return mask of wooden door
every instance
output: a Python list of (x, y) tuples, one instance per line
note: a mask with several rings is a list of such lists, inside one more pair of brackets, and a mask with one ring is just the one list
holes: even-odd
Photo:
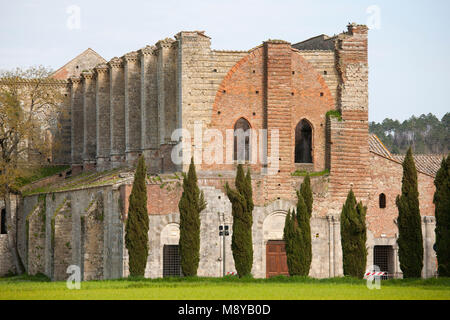
[(266, 277), (268, 278), (273, 276), (282, 275), (289, 275), (287, 263), (287, 259), (285, 249), (285, 242), (280, 240), (276, 241), (272, 240), (267, 242), (266, 249)]

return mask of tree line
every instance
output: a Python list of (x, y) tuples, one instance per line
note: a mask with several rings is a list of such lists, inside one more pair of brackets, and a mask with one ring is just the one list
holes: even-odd
[[(399, 236), (397, 240), (400, 265), (404, 278), (420, 278), (423, 265), (423, 238), (422, 234), (417, 175), (411, 147), (404, 158), (401, 195), (397, 195), (396, 202), (398, 210), (398, 226)], [(232, 205), (233, 228), (232, 241), (232, 252), (237, 273), (239, 277), (251, 276), (253, 259), (252, 224), (253, 201), (250, 169), (244, 174), (243, 165), (238, 164), (234, 189), (225, 183), (225, 191)], [(309, 174), (306, 176), (297, 193), (297, 210), (289, 211), (286, 216), (283, 238), (285, 242), (288, 270), (291, 276), (309, 276), (312, 259), (312, 253), (310, 221), (312, 214), (313, 196)], [(183, 173), (183, 192), (179, 202), (180, 220), (180, 238), (179, 242), (181, 269), (184, 276), (196, 276), (200, 258), (200, 212), (206, 208), (203, 192), (199, 190), (193, 159), (187, 174)], [(142, 155), (139, 159), (129, 203), (129, 210), (126, 225), (126, 244), (129, 254), (129, 268), (131, 276), (144, 276), (148, 253), (148, 221), (146, 187), (146, 171), (144, 158)], [(367, 262), (367, 238), (366, 215), (367, 207), (357, 200), (351, 188), (341, 211), (341, 238), (344, 275), (363, 279)], [(436, 228), (436, 242), (434, 247), (437, 255), (439, 276), (450, 277), (450, 154), (443, 160), (434, 182), (436, 189), (433, 200), (435, 206)]]
[(423, 114), (418, 117), (413, 116), (402, 122), (388, 118), (384, 119), (381, 123), (373, 122), (369, 122), (369, 127), (370, 133), (376, 134), (391, 153), (398, 154), (405, 154), (410, 146), (415, 154), (447, 154), (450, 150), (450, 112), (447, 112), (440, 121), (435, 115), (430, 113), (426, 115)]

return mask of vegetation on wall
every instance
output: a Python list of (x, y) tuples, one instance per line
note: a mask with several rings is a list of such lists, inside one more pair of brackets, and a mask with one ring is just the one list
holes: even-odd
[(418, 117), (413, 116), (407, 120), (401, 122), (387, 118), (382, 121), (382, 123), (370, 122), (370, 132), (376, 134), (387, 148), (394, 154), (405, 154), (410, 145), (416, 154), (440, 153), (448, 153), (450, 150), (450, 113), (446, 113), (441, 120), (429, 112), (428, 116), (423, 114)]
[(436, 249), (438, 264), (438, 273), (440, 277), (450, 277), (450, 154), (442, 162), (441, 167), (437, 173), (434, 183), (436, 188), (433, 201), (435, 205), (436, 229), (435, 228), (436, 238)]
[(398, 239), (400, 267), (403, 273), (404, 278), (420, 278), (423, 265), (423, 239), (421, 225), (421, 219), (419, 205), (417, 177), (417, 173), (412, 153), (412, 149), (409, 148), (404, 160), (403, 165), (402, 192), (396, 199), (396, 204), (398, 208), (398, 225), (399, 235)]
[(329, 110), (326, 114), (326, 117), (327, 119), (332, 118), (336, 118), (339, 120), (337, 121), (342, 121), (342, 116), (340, 111), (339, 110), (331, 109), (333, 110)]
[(235, 190), (230, 188), (227, 182), (225, 185), (225, 190), (229, 199), (232, 204), (233, 228), (232, 241), (232, 251), (236, 269), (239, 277), (243, 277), (251, 275), (253, 260), (252, 229), (252, 214), (254, 206), (252, 196), (252, 190), (250, 170), (248, 169), (245, 176), (242, 164), (239, 164), (237, 168), (237, 174), (235, 180)]
[(198, 187), (195, 165), (192, 157), (187, 175), (183, 173), (183, 192), (179, 202), (180, 220), (180, 230), (179, 247), (182, 273), (186, 276), (196, 276), (198, 268), (200, 256), (200, 227), (201, 223), (200, 218), (200, 212), (206, 208), (203, 192)]
[(149, 219), (147, 209), (146, 167), (144, 158), (141, 154), (139, 158), (133, 184), (132, 190), (129, 199), (129, 203), (128, 216), (125, 229), (126, 233), (125, 238), (126, 246), (129, 256), (129, 271), (131, 276), (144, 276), (147, 262), (149, 248), (148, 247), (148, 241)]
[(367, 240), (366, 229), (366, 214), (367, 208), (360, 202), (358, 203), (352, 190), (350, 190), (345, 203), (343, 206), (341, 214), (341, 239), (343, 258), (343, 267), (344, 275), (360, 278), (363, 278), (365, 271), (367, 259), (366, 238)]

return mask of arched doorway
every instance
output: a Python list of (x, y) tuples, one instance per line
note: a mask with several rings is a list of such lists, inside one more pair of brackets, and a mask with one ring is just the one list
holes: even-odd
[(243, 118), (239, 118), (236, 122), (234, 126), (234, 148), (233, 159), (240, 162), (249, 161), (250, 159), (250, 125), (248, 121)]
[(179, 225), (176, 223), (171, 223), (166, 225), (161, 232), (161, 243), (163, 251), (163, 277), (176, 276), (181, 276), (181, 267), (179, 251), (179, 238), (180, 234)]
[(297, 125), (295, 129), (295, 163), (312, 163), (312, 127), (306, 119), (302, 119)]
[(263, 233), (266, 246), (266, 278), (279, 275), (289, 275), (287, 264), (287, 259), (285, 249), (285, 243), (283, 239), (284, 228), (286, 213), (279, 211), (281, 212), (276, 212), (270, 215), (264, 220), (263, 227)]

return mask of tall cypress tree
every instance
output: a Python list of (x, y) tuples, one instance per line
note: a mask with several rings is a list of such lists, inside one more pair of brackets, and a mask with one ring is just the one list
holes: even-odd
[(308, 173), (305, 178), (300, 187), (300, 192), (305, 202), (307, 209), (307, 211), (310, 218), (312, 214), (313, 196), (311, 186), (310, 177)]
[(440, 277), (450, 277), (450, 155), (448, 155), (446, 159), (444, 158), (441, 164), (441, 167), (437, 173), (434, 183), (436, 188), (433, 201), (435, 205), (436, 229), (435, 228), (436, 240), (436, 249), (438, 264), (438, 273)]
[(287, 259), (287, 263), (290, 276), (300, 275), (302, 274), (301, 269), (301, 258), (300, 254), (301, 248), (301, 237), (298, 226), (297, 219), (295, 212), (289, 210), (286, 216), (285, 223), (283, 238), (285, 242), (285, 248)]
[(423, 265), (423, 241), (421, 225), (421, 219), (419, 206), (417, 178), (417, 173), (411, 149), (409, 148), (404, 160), (403, 165), (402, 194), (396, 197), (396, 203), (399, 212), (398, 217), (398, 223), (399, 235), (398, 239), (400, 267), (403, 273), (404, 278), (420, 278)]
[(125, 240), (129, 255), (129, 270), (131, 276), (144, 276), (148, 255), (148, 239), (149, 221), (147, 209), (147, 197), (145, 160), (143, 156), (140, 156), (138, 162), (134, 178), (132, 190), (129, 199), (128, 217), (126, 223), (126, 230)]
[(367, 259), (366, 239), (367, 239), (365, 222), (367, 209), (361, 202), (357, 203), (356, 199), (352, 190), (350, 190), (345, 203), (343, 206), (341, 214), (341, 240), (343, 256), (343, 263), (344, 275), (360, 278), (364, 277)]
[(196, 276), (199, 263), (200, 245), (200, 213), (206, 206), (203, 193), (200, 190), (197, 183), (197, 179), (193, 157), (191, 161), (187, 175), (183, 173), (183, 192), (179, 202), (180, 220), (180, 232), (179, 245), (181, 265), (183, 275), (188, 276)]
[(253, 259), (252, 234), (252, 218), (253, 206), (250, 170), (247, 171), (247, 175), (244, 175), (244, 172), (242, 164), (238, 164), (237, 173), (235, 181), (236, 190), (231, 189), (227, 182), (225, 185), (225, 190), (229, 199), (232, 204), (233, 228), (232, 243), (232, 250), (235, 266), (239, 277), (250, 275), (252, 267)]
[(297, 192), (298, 201), (297, 204), (297, 220), (300, 243), (299, 252), (301, 269), (300, 270), (300, 275), (304, 276), (308, 276), (311, 264), (312, 258), (311, 236), (310, 221), (311, 214), (308, 210), (308, 206), (301, 193), (302, 192)]

